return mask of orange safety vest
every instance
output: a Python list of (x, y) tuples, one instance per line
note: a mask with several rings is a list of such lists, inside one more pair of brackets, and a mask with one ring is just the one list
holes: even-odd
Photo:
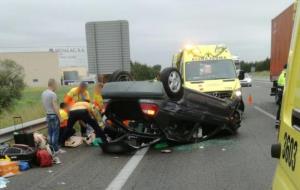
[(83, 109), (85, 109), (89, 111), (90, 112), (92, 112), (92, 105), (90, 103), (86, 102), (77, 102), (75, 103), (71, 106), (70, 111), (78, 110)]

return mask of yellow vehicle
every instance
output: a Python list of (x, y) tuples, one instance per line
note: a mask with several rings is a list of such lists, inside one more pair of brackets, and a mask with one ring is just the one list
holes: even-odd
[(191, 89), (205, 93), (215, 96), (219, 98), (229, 98), (235, 100), (240, 100), (240, 104), (239, 109), (244, 112), (244, 104), (242, 98), (241, 87), (240, 83), (239, 78), (244, 79), (244, 72), (238, 78), (233, 57), (229, 50), (225, 46), (221, 45), (196, 45), (194, 46), (190, 46), (185, 48), (181, 51), (173, 56), (172, 66), (177, 68), (180, 72), (183, 78), (184, 84), (185, 87)]
[(272, 146), (272, 156), (279, 159), (276, 170), (273, 182), (273, 190), (300, 190), (300, 156), (299, 152), (300, 142), (300, 76), (299, 74), (300, 68), (300, 6), (299, 1), (297, 1), (293, 35), (291, 44), (288, 62), (287, 77), (287, 82), (284, 91), (282, 107), (281, 112), (281, 122), (279, 132), (279, 143)]

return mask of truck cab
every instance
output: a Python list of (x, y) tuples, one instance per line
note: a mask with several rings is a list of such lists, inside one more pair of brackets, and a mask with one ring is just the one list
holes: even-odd
[[(241, 103), (240, 110), (244, 111), (244, 107), (242, 99), (241, 87), (237, 72), (236, 71), (235, 62), (228, 48), (222, 45), (197, 45), (184, 48), (178, 53), (173, 56), (172, 66), (177, 68), (180, 72), (183, 78), (184, 83), (184, 87), (201, 92), (220, 98), (240, 99)], [(243, 78), (242, 73), (240, 78)]]
[(273, 181), (273, 190), (295, 190), (300, 189), (300, 167), (299, 163), (300, 159), (299, 148), (300, 144), (300, 77), (299, 73), (300, 69), (300, 8), (299, 1), (297, 1), (295, 18), (294, 23), (294, 28), (292, 36), (291, 46), (289, 52), (288, 64), (287, 73), (287, 79), (283, 94), (283, 98), (280, 121), (278, 144), (273, 144), (271, 152), (273, 157), (279, 159)]

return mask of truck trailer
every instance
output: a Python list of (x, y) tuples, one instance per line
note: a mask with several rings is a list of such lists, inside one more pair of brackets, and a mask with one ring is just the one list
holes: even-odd
[(284, 66), (288, 61), (288, 57), (290, 46), (293, 28), (294, 18), (294, 4), (292, 4), (286, 9), (272, 20), (272, 24), (271, 45), (271, 52), (270, 75), (270, 79), (273, 83), (273, 86), (271, 90), (271, 96), (275, 96), (275, 97), (276, 103), (278, 99), (277, 92), (277, 80), (284, 67)]

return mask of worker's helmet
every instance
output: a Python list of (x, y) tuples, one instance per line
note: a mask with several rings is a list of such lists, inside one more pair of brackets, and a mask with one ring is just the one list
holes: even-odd
[(87, 88), (88, 85), (89, 84), (83, 81), (81, 83), (80, 81), (79, 87), (83, 88)]

